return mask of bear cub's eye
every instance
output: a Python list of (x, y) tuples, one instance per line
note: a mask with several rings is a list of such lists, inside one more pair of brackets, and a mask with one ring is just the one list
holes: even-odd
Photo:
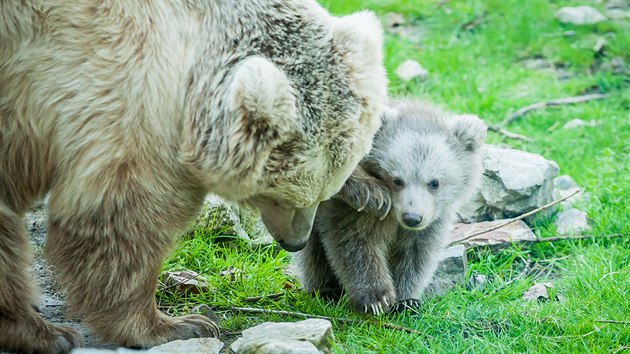
[(428, 185), (431, 189), (436, 190), (439, 188), (439, 181), (434, 179), (435, 180), (431, 180)]
[(403, 180), (397, 177), (395, 177), (392, 179), (392, 183), (396, 186), (399, 187), (403, 187), (404, 185)]

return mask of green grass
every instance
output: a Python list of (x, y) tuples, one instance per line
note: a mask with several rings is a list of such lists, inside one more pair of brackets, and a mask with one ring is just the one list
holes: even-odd
[[(456, 112), (476, 113), (490, 124), (498, 124), (511, 112), (534, 102), (594, 92), (608, 93), (607, 99), (533, 112), (507, 126), (508, 130), (531, 137), (532, 142), (514, 141), (491, 132), (488, 141), (540, 154), (558, 163), (562, 174), (568, 174), (591, 195), (586, 207), (595, 239), (513, 247), (497, 252), (482, 249), (469, 251), (469, 271), (486, 275), (490, 281), (483, 290), (452, 289), (445, 296), (426, 299), (418, 313), (382, 317), (381, 320), (419, 330), (423, 335), (405, 333), (366, 323), (359, 324), (333, 323), (336, 339), (335, 350), (339, 352), (491, 352), (630, 352), (630, 325), (597, 321), (604, 320), (630, 321), (630, 207), (627, 194), (630, 186), (630, 38), (630, 21), (610, 21), (592, 26), (561, 25), (554, 17), (555, 10), (562, 6), (577, 4), (569, 1), (519, 1), (513, 0), (449, 1), (442, 5), (437, 1), (356, 1), (322, 0), (322, 4), (335, 14), (341, 15), (367, 8), (382, 16), (389, 11), (401, 13), (425, 34), (419, 45), (390, 34), (386, 36), (386, 65), (390, 80), (390, 95), (428, 98)], [(233, 306), (252, 306), (338, 317), (365, 319), (350, 311), (346, 302), (329, 302), (301, 293), (295, 280), (280, 272), (289, 260), (289, 254), (269, 247), (252, 251), (243, 241), (218, 242), (207, 231), (197, 230), (195, 237), (183, 239), (175, 252), (164, 265), (165, 269), (187, 268), (203, 274), (211, 285), (210, 291), (186, 298), (167, 293), (158, 293), (158, 299), (167, 311), (174, 314), (186, 313), (197, 303), (206, 303), (225, 315), (221, 328), (228, 332), (235, 332), (264, 321), (297, 319), (267, 315), (237, 314), (220, 310)], [(419, 61), (431, 74), (425, 82), (403, 83), (393, 74), (396, 67), (407, 58)], [(562, 295), (563, 301), (527, 302), (521, 299), (523, 292), (535, 282), (550, 281), (555, 284), (554, 292)], [(559, 79), (553, 70), (530, 70), (523, 64), (530, 58), (542, 58), (571, 74), (568, 79)], [(615, 57), (622, 57), (626, 63), (626, 74), (596, 69)], [(564, 130), (561, 125), (574, 118), (601, 121), (599, 126)], [(541, 236), (555, 236), (554, 224), (545, 218), (535, 221), (535, 232)], [(287, 294), (275, 300), (264, 300), (253, 305), (244, 298), (282, 291)], [(607, 37), (606, 56), (596, 55), (591, 49), (599, 37)], [(233, 278), (219, 276), (219, 272), (232, 266), (241, 271)], [(477, 16), (481, 18), (479, 25), (469, 30), (460, 27)], [(519, 277), (528, 256), (531, 260), (531, 270), (526, 277)], [(614, 233), (626, 235), (613, 239), (598, 237)], [(576, 31), (571, 37), (562, 34), (567, 31)]]

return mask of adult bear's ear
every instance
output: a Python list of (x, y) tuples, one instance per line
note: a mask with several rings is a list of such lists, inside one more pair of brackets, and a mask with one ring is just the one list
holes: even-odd
[(295, 99), (290, 82), (286, 75), (267, 59), (255, 56), (243, 60), (237, 67), (228, 91), (228, 107), (241, 118), (237, 127), (244, 139), (239, 142), (243, 144), (249, 141), (253, 143), (268, 143), (275, 139), (281, 134), (295, 129), (297, 125), (297, 117)]
[(480, 118), (474, 115), (459, 115), (451, 118), (449, 121), (452, 131), (455, 136), (464, 146), (467, 150), (474, 151), (483, 145), (487, 134), (487, 126)]
[(332, 26), (332, 38), (333, 42), (343, 56), (344, 62), (350, 69), (349, 75), (351, 80), (352, 89), (357, 91), (359, 95), (380, 106), (386, 96), (387, 80), (383, 65), (383, 31), (379, 19), (372, 13), (368, 11), (362, 11), (350, 15), (334, 19)]

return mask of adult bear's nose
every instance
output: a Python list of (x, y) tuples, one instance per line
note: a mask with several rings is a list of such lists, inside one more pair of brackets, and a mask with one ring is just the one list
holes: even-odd
[(422, 217), (418, 214), (414, 213), (403, 213), (402, 218), (406, 226), (411, 227), (415, 227), (419, 225), (422, 221)]

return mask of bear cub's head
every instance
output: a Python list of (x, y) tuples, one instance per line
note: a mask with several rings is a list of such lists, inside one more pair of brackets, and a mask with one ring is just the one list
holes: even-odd
[(424, 103), (409, 101), (399, 101), (391, 104), (384, 114), (383, 125), (375, 137), (372, 150), (363, 162), (365, 168), (386, 184), (392, 193), (392, 210), (389, 217), (394, 217), (403, 228), (414, 230), (422, 230), (441, 218), (452, 217), (457, 210), (477, 188), (482, 172), (480, 148), (485, 140), (487, 127), (478, 117), (471, 115), (454, 115), (446, 113), (433, 106)]

